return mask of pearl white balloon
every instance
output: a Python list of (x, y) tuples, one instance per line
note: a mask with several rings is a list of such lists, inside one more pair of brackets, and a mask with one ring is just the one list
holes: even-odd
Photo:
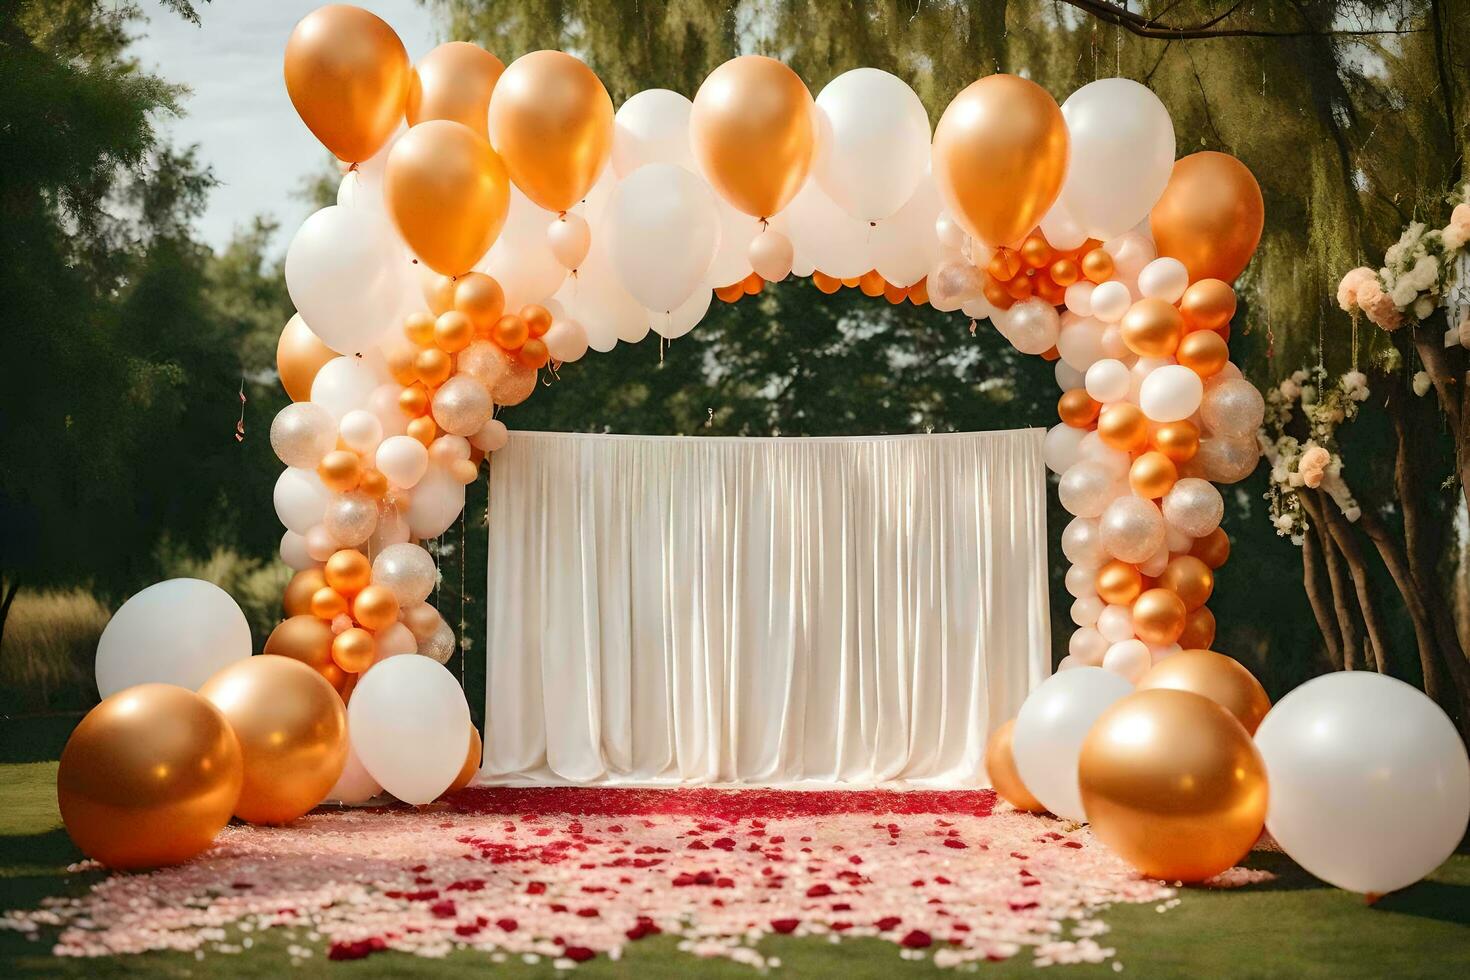
[(903, 206), (925, 175), (929, 165), (930, 129), (927, 112), (917, 95), (902, 79), (880, 69), (863, 67), (850, 70), (831, 80), (815, 99), (815, 120), (821, 135), (811, 173), (829, 197), (853, 217), (870, 222), (887, 218)]
[(1103, 331), (1100, 340), (1101, 349), (1104, 357), (1120, 361), (1129, 366), (1138, 358), (1127, 346), (1123, 339), (1120, 327), (1117, 323), (1107, 325)]
[(1069, 639), (1069, 657), (1073, 659), (1078, 666), (1100, 666), (1104, 654), (1110, 644), (1095, 628), (1083, 627), (1074, 631)]
[(1104, 655), (1102, 667), (1120, 676), (1133, 685), (1137, 684), (1152, 665), (1152, 659), (1149, 647), (1138, 639), (1130, 639), (1112, 644)]
[(336, 423), (351, 411), (368, 406), (374, 391), (382, 383), (371, 367), (356, 357), (345, 356), (335, 358), (321, 367), (313, 381), (311, 392), (311, 401), (327, 410)]
[(1172, 656), (1182, 652), (1182, 648), (1179, 644), (1176, 643), (1163, 646), (1149, 646), (1150, 657), (1152, 665), (1156, 665)]
[(405, 489), (413, 488), (426, 473), (428, 465), (428, 449), (417, 439), (403, 434), (383, 440), (376, 451), (375, 466), (388, 480), (392, 486)]
[(1119, 675), (1096, 667), (1082, 667), (1054, 675), (1030, 693), (1018, 714), (1013, 731), (1013, 755), (1023, 783), (1054, 815), (1077, 821), (1085, 821), (1078, 779), (1078, 766), (1082, 742), (1098, 717), (1114, 703), (1132, 692), (1134, 686)]
[(1064, 423), (1058, 423), (1049, 430), (1043, 441), (1043, 460), (1048, 468), (1059, 475), (1064, 473), (1080, 460), (1078, 448), (1087, 431)]
[(1039, 226), (1044, 237), (1053, 248), (1063, 251), (1068, 251), (1079, 248), (1085, 243), (1088, 237), (1086, 231), (1064, 206), (1058, 201), (1042, 219)]
[(369, 396), (368, 408), (379, 421), (383, 438), (406, 433), (408, 420), (399, 406), (399, 397), (403, 387), (395, 383), (379, 385)]
[(509, 203), (505, 221), (496, 240), (474, 268), (496, 279), (504, 293), (506, 311), (515, 311), (530, 303), (539, 303), (553, 295), (568, 277), (568, 269), (557, 258), (548, 235), (548, 229), (557, 216), (554, 212), (541, 209), (511, 183)]
[(1003, 334), (1021, 353), (1035, 355), (1043, 353), (1057, 344), (1060, 328), (1060, 316), (1052, 305), (1038, 298), (1031, 298), (1014, 304), (1002, 317), (998, 324)]
[(1245, 479), (1254, 471), (1261, 457), (1260, 447), (1253, 434), (1236, 438), (1216, 436), (1201, 439), (1194, 461), (1200, 468), (1206, 478), (1215, 483), (1230, 484)]
[(1088, 368), (1085, 377), (1085, 385), (1088, 395), (1098, 402), (1106, 404), (1118, 401), (1126, 397), (1130, 388), (1130, 376), (1128, 367), (1118, 360), (1110, 358), (1102, 358), (1094, 361)]
[(620, 181), (604, 220), (609, 221), (609, 246), (619, 278), (631, 296), (652, 311), (670, 311), (681, 305), (704, 279), (720, 241), (720, 222), (714, 194), (696, 174), (674, 164), (654, 163), (641, 167)]
[(216, 585), (198, 579), (178, 578), (151, 585), (129, 598), (109, 620), (98, 642), (95, 665), (97, 688), (103, 699), (140, 683), (165, 683), (196, 690), (218, 671), (252, 655), (251, 631), (243, 612), (230, 595)]
[[(718, 247), (705, 276), (705, 281), (712, 289), (739, 283), (753, 271), (749, 256), (750, 243), (764, 231), (759, 219), (740, 211), (723, 200), (717, 198), (720, 234)], [(770, 226), (775, 229), (780, 222), (772, 219)], [(799, 260), (801, 254), (797, 251), (793, 260)], [(794, 252), (796, 247), (793, 239)]]
[(1173, 169), (1175, 144), (1173, 124), (1168, 110), (1147, 87), (1126, 78), (1103, 78), (1077, 89), (1061, 106), (1069, 131), (1070, 163), (1059, 199), (1087, 234), (1103, 241), (1125, 232), (1146, 217), (1163, 192)]
[(1102, 546), (1100, 530), (1097, 519), (1074, 517), (1063, 530), (1061, 541), (1061, 548), (1067, 559), (1076, 565), (1086, 565), (1096, 568), (1109, 558)]
[[(1171, 557), (1169, 550), (1165, 544), (1161, 544), (1152, 555), (1138, 563), (1139, 570), (1142, 575), (1150, 577), (1158, 577), (1164, 572)], [(1167, 537), (1167, 522), (1165, 523)]]
[(1139, 292), (1143, 297), (1161, 299), (1172, 304), (1179, 301), (1189, 284), (1188, 270), (1180, 260), (1172, 257), (1161, 257), (1150, 262), (1139, 272), (1138, 279)]
[(1340, 888), (1380, 895), (1406, 887), (1433, 871), (1457, 849), (1470, 818), (1470, 761), (1453, 723), (1430, 698), (1401, 681), (1370, 671), (1328, 673), (1295, 688), (1270, 710), (1254, 737), (1271, 783), (1265, 827), (1286, 853), (1310, 873)]
[(310, 528), (304, 535), (307, 553), (316, 563), (326, 562), (340, 547), (336, 539), (326, 528), (323, 524), (317, 524)]
[(401, 620), (375, 632), (375, 663), (393, 656), (416, 654), (418, 647), (418, 642), (409, 628)]
[(692, 104), (684, 95), (665, 89), (647, 89), (632, 95), (615, 113), (612, 155), (612, 165), (618, 178), (626, 177), (640, 167), (650, 163), (667, 163), (681, 166), (693, 173), (698, 172), (690, 140), (689, 127)]
[(317, 563), (308, 553), (304, 535), (288, 530), (283, 534), (278, 551), (281, 560), (294, 571), (299, 571), (314, 567)]
[(412, 536), (421, 540), (436, 538), (450, 528), (463, 510), (465, 499), (465, 488), (444, 466), (432, 466), (414, 487), (405, 514)]
[(1058, 497), (1063, 507), (1074, 516), (1091, 518), (1099, 516), (1119, 491), (1117, 477), (1102, 464), (1085, 460), (1074, 464), (1063, 473), (1059, 482)]
[[(376, 415), (368, 409), (355, 409), (345, 414), (339, 424), (339, 431), (343, 441), (349, 449), (362, 454), (372, 453), (383, 439), (383, 427)], [(369, 403), (373, 399), (370, 392)]]
[(1116, 479), (1123, 480), (1128, 474), (1132, 460), (1128, 452), (1112, 448), (1103, 442), (1096, 429), (1087, 432), (1079, 444), (1078, 451), (1081, 459), (1099, 464)]
[(1131, 607), (1119, 604), (1108, 604), (1100, 613), (1096, 626), (1101, 636), (1110, 643), (1122, 642), (1135, 637)]
[(1214, 485), (1203, 479), (1188, 477), (1177, 481), (1163, 498), (1162, 511), (1165, 519), (1174, 527), (1195, 538), (1202, 537), (1217, 529), (1223, 516), (1223, 499)]
[(1096, 287), (1091, 281), (1081, 280), (1067, 287), (1064, 294), (1065, 305), (1069, 311), (1080, 316), (1093, 316), (1092, 296)]
[(348, 706), (349, 736), (353, 750), (369, 773), (385, 790), (404, 802), (420, 805), (431, 802), (452, 784), (463, 765), (470, 743), (470, 714), (462, 689), (449, 671), (426, 657), (400, 656), (381, 661), (362, 674)]
[(1060, 390), (1064, 392), (1084, 387), (1085, 375), (1060, 358), (1059, 357), (1054, 364), (1054, 378)]
[(1125, 562), (1136, 563), (1146, 560), (1163, 546), (1166, 532), (1165, 522), (1159, 508), (1150, 501), (1130, 494), (1121, 496), (1110, 503), (1099, 518), (1099, 528), (1103, 547), (1112, 557)]
[[(382, 788), (366, 769), (349, 742), (347, 758), (342, 774), (325, 798), (324, 803), (336, 803), (348, 805), (360, 805), (377, 796), (382, 792)], [(381, 630), (375, 637), (375, 642), (381, 643), (382, 634)]]
[(1127, 283), (1131, 286), (1136, 286), (1138, 278), (1146, 266), (1157, 258), (1157, 252), (1152, 240), (1148, 235), (1135, 230), (1123, 234), (1104, 243), (1104, 250), (1113, 257), (1115, 270), (1114, 277)]
[(1114, 323), (1121, 319), (1133, 303), (1133, 297), (1127, 285), (1117, 280), (1109, 280), (1097, 285), (1090, 293), (1091, 315), (1104, 323)]
[(348, 354), (368, 349), (397, 326), (396, 317), (402, 302), (402, 278), (398, 266), (405, 258), (392, 226), (384, 216), (365, 209), (331, 206), (314, 213), (299, 227), (288, 248), (284, 269), (287, 288), (294, 306), (314, 334), (333, 350)]
[[(896, 212), (870, 229), (869, 248), (873, 267), (888, 282), (900, 287), (908, 287), (921, 280), (940, 259), (944, 245), (934, 231), (941, 205), (938, 191), (931, 177), (925, 176), (919, 183), (907, 202)], [(982, 318), (990, 317), (990, 309), (987, 303)]]
[(1158, 423), (1178, 421), (1189, 418), (1199, 408), (1203, 394), (1203, 385), (1198, 375), (1189, 368), (1176, 364), (1156, 368), (1147, 375), (1139, 389), (1139, 404), (1148, 419)]
[(1234, 379), (1212, 386), (1200, 407), (1201, 419), (1213, 435), (1241, 438), (1254, 435), (1262, 424), (1265, 406), (1263, 396), (1250, 382), (1243, 379)]
[(1074, 624), (1083, 627), (1094, 627), (1105, 605), (1101, 599), (1094, 594), (1088, 594), (1075, 599), (1070, 608), (1069, 613)]
[(967, 240), (966, 234), (961, 226), (947, 210), (941, 210), (936, 218), (934, 227), (935, 235), (941, 247), (952, 250), (959, 251), (963, 249)]
[(789, 227), (787, 232), (793, 243), (798, 265), (805, 261), (817, 270), (836, 278), (848, 278), (860, 276), (874, 267), (869, 245), (871, 230), (867, 223), (851, 216), (832, 200), (815, 180), (809, 180), (786, 209)]
[(273, 502), (278, 519), (288, 530), (304, 535), (313, 526), (321, 522), (330, 494), (314, 470), (293, 467), (289, 467), (278, 476), (273, 492)]
[(1064, 584), (1069, 594), (1076, 598), (1080, 598), (1096, 594), (1095, 582), (1098, 569), (1097, 566), (1075, 564), (1068, 568), (1064, 578)]
[(1103, 356), (1101, 344), (1102, 324), (1091, 318), (1072, 318), (1070, 323), (1065, 318), (1056, 340), (1056, 348), (1061, 359), (1078, 371), (1085, 372)]

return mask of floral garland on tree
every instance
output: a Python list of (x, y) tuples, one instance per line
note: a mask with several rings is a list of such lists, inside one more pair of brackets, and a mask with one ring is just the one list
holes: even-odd
[[(1267, 494), (1273, 524), (1280, 536), (1287, 536), (1299, 547), (1303, 542), (1307, 524), (1296, 492), (1302, 487), (1320, 488), (1330, 495), (1349, 522), (1356, 522), (1362, 512), (1342, 476), (1344, 463), (1337, 449), (1336, 428), (1357, 416), (1359, 406), (1369, 395), (1366, 376), (1355, 368), (1334, 379), (1323, 365), (1298, 370), (1266, 394), (1267, 408), (1260, 438), (1263, 454), (1271, 465)], [(1305, 440), (1288, 432), (1299, 409), (1307, 427)]]

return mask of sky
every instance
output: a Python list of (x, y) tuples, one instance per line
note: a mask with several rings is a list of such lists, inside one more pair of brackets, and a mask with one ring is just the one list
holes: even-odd
[[(182, 118), (163, 117), (158, 122), (169, 140), (177, 146), (197, 145), (201, 161), (211, 167), (220, 184), (212, 191), (198, 230), (202, 239), (218, 249), (228, 242), (234, 229), (245, 225), (256, 215), (271, 215), (282, 224), (276, 247), (283, 251), (292, 231), (306, 217), (310, 207), (295, 195), (309, 175), (320, 173), (328, 166), (329, 156), (297, 116), (286, 93), (282, 77), (282, 59), (287, 38), (297, 21), (326, 0), (218, 0), (195, 4), (203, 26), (191, 25), (155, 0), (145, 0), (141, 5), (150, 19), (132, 50), (143, 66), (171, 82), (185, 84), (192, 90), (183, 103)], [(398, 33), (414, 62), (439, 42), (428, 12), (412, 0), (353, 0), (386, 20)]]

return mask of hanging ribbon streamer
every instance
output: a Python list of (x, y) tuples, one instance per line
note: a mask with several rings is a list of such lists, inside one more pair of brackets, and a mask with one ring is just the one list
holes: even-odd
[(244, 423), (245, 413), (245, 406), (247, 402), (247, 398), (245, 394), (245, 379), (243, 374), (239, 391), (240, 413), (235, 430), (235, 436), (237, 443), (242, 443), (245, 437), (245, 427)]

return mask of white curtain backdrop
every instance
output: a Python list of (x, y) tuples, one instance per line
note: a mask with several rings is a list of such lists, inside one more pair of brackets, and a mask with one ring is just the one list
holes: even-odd
[(1050, 672), (1042, 429), (869, 438), (688, 438), (515, 432), (492, 459), (489, 498), (487, 720), (482, 782), (523, 783), (984, 785), (983, 752), (987, 734), (1017, 712), (1027, 692)]

